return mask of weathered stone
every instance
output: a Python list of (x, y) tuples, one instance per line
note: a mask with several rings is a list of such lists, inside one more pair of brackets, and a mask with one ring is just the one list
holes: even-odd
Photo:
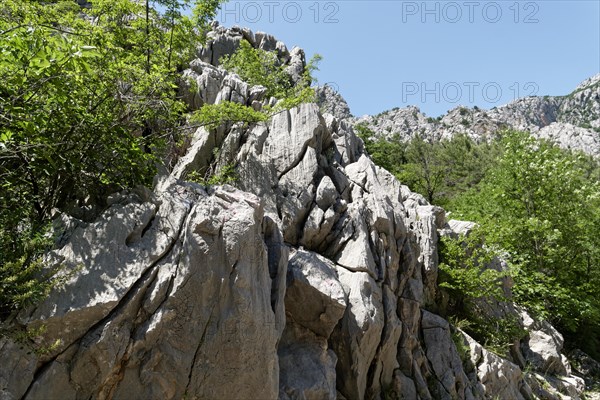
[(280, 343), (278, 347), (278, 352), (280, 367), (279, 399), (330, 400), (336, 399), (336, 376), (335, 367), (337, 358), (334, 352), (328, 348), (327, 340), (292, 322), (288, 322)]
[(207, 43), (199, 49), (199, 56), (202, 61), (213, 65), (218, 66), (222, 57), (224, 56), (233, 54), (239, 46), (241, 41), (244, 37), (244, 35), (240, 28), (235, 27), (231, 29), (227, 29), (218, 25), (218, 23), (214, 23), (211, 30), (207, 35)]
[(472, 399), (474, 398), (469, 381), (463, 369), (461, 360), (451, 336), (449, 323), (441, 317), (427, 311), (423, 311), (421, 325), (424, 343), (426, 348), (426, 354), (440, 387), (438, 394), (440, 398), (459, 399)]
[(369, 273), (373, 278), (377, 278), (378, 274), (377, 268), (369, 242), (368, 227), (364, 220), (360, 217), (360, 208), (355, 203), (351, 203), (348, 211), (352, 219), (353, 232), (350, 238), (345, 243), (342, 248), (337, 254), (334, 259), (337, 264), (346, 268), (351, 271), (360, 271)]
[[(65, 297), (57, 290), (49, 298), (57, 307), (39, 306), (28, 318), (32, 323), (42, 319), (47, 326), (46, 337), (62, 337), (64, 341), (55, 351), (56, 357), (50, 361), (29, 388), (27, 398), (181, 398), (185, 393), (192, 398), (276, 398), (279, 388), (277, 346), (283, 327), (283, 287), (277, 284), (287, 260), (287, 249), (272, 231), (265, 238), (261, 203), (257, 197), (228, 188), (218, 189), (211, 195), (190, 191), (194, 187), (174, 186), (159, 195), (159, 207), (151, 203), (114, 204), (96, 224), (76, 230), (61, 253), (67, 262), (81, 262), (84, 273), (73, 278), (62, 290), (75, 290), (80, 297)], [(105, 275), (114, 272), (120, 277), (107, 289), (107, 281), (96, 276), (101, 270)], [(91, 245), (109, 235), (108, 246), (97, 249)], [(60, 304), (63, 298), (69, 302), (70, 310)], [(11, 388), (11, 393), (23, 392), (22, 388)], [(25, 365), (20, 367), (21, 374), (30, 367)]]
[(347, 296), (348, 305), (343, 318), (333, 332), (330, 339), (330, 343), (338, 358), (336, 370), (338, 375), (338, 389), (345, 397), (355, 399), (363, 399), (367, 388), (368, 379), (367, 372), (375, 356), (383, 328), (384, 320), (381, 289), (368, 273), (360, 272), (349, 272), (345, 268), (337, 267), (339, 279)]
[(351, 118), (352, 116), (350, 109), (344, 98), (330, 85), (325, 84), (324, 86), (319, 86), (316, 90), (317, 102), (323, 114), (328, 113), (339, 119)]
[(522, 317), (523, 324), (529, 335), (522, 342), (521, 347), (526, 360), (538, 371), (547, 374), (567, 375), (568, 363), (564, 363), (561, 353), (564, 341), (562, 335), (551, 325), (545, 321), (534, 321), (527, 313), (523, 312)]
[(17, 343), (8, 337), (0, 337), (0, 360), (2, 360), (2, 367), (0, 370), (0, 398), (4, 400), (14, 400), (22, 398), (33, 380), (36, 367), (37, 357), (32, 352), (23, 345)]
[(417, 399), (417, 392), (414, 381), (401, 372), (402, 371), (397, 370), (394, 375), (393, 389), (396, 394), (401, 394), (403, 399)]
[(292, 169), (303, 159), (308, 147), (311, 146), (315, 148), (318, 135), (324, 131), (324, 125), (321, 118), (318, 114), (318, 108), (313, 104), (303, 104), (289, 111), (284, 111), (277, 114), (272, 118), (269, 129), (270, 133), (265, 142), (263, 153), (274, 165), (280, 177)]
[(219, 69), (208, 63), (196, 59), (190, 63), (190, 69), (184, 71), (180, 86), (183, 98), (193, 111), (200, 108), (205, 104), (214, 104), (221, 89), (223, 80), (226, 74), (223, 70)]
[(338, 195), (337, 190), (330, 177), (324, 176), (319, 184), (317, 188), (316, 197), (316, 202), (321, 209), (325, 210), (333, 205)]
[(527, 384), (524, 382), (522, 373), (518, 366), (488, 351), (468, 335), (461, 331), (462, 336), (469, 348), (470, 360), (475, 367), (478, 378), (485, 392), (486, 398), (492, 398), (496, 396), (503, 399), (524, 399), (522, 392), (527, 390), (522, 387)]
[(338, 280), (335, 265), (326, 259), (312, 252), (299, 250), (292, 253), (288, 265), (286, 298), (285, 296), (286, 312), (292, 320), (319, 335), (327, 339), (344, 313), (346, 306), (345, 294)]
[(290, 60), (288, 66), (284, 69), (290, 76), (294, 83), (300, 83), (303, 78), (303, 76), (306, 64), (304, 51), (298, 47), (294, 47), (290, 53)]
[(384, 315), (385, 321), (381, 341), (375, 358), (374, 369), (372, 363), (372, 377), (368, 390), (368, 394), (372, 396), (376, 396), (376, 394), (393, 385), (394, 379), (394, 371), (397, 371), (399, 364), (397, 358), (397, 352), (398, 344), (402, 331), (402, 323), (397, 314), (397, 300), (395, 295), (387, 285), (383, 285), (383, 296)]

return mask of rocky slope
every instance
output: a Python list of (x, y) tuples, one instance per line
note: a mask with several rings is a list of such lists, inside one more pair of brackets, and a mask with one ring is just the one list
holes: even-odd
[[(469, 225), (446, 221), (443, 209), (433, 206), (370, 161), (349, 120), (322, 113), (316, 104), (305, 104), (276, 115), (267, 123), (251, 126), (229, 125), (213, 130), (197, 129), (188, 152), (169, 175), (158, 176), (153, 192), (143, 188), (110, 196), (108, 208), (91, 224), (62, 215), (60, 246), (48, 259), (76, 270), (37, 307), (20, 312), (11, 322), (13, 329), (33, 329), (43, 326), (30, 343), (15, 334), (0, 338), (0, 399), (366, 399), (399, 398), (411, 399), (558, 398), (559, 392), (576, 399), (584, 386), (561, 354), (562, 338), (550, 325), (521, 316), (530, 333), (522, 343), (516, 343), (511, 361), (493, 354), (437, 314), (437, 242), (440, 234), (455, 234)], [(212, 64), (218, 55), (231, 53), (244, 36), (255, 46), (280, 51), (292, 71), (305, 63), (300, 49), (290, 51), (268, 34), (215, 27), (211, 41), (185, 73), (183, 92), (191, 107), (228, 100), (258, 106), (270, 101), (261, 92)], [(211, 166), (218, 168), (235, 163), (239, 178), (234, 186), (206, 187), (185, 180), (189, 173)]]
[(488, 110), (484, 110), (477, 108), (457, 107), (439, 118), (428, 118), (416, 107), (399, 108), (383, 112), (375, 116), (364, 116), (355, 120), (364, 123), (377, 133), (387, 136), (398, 134), (401, 139), (408, 140), (418, 134), (431, 140), (447, 139), (458, 133), (465, 133), (476, 141), (486, 140), (495, 136), (497, 132), (506, 128), (529, 131), (536, 137), (552, 140), (564, 148), (579, 150), (600, 158), (600, 73), (580, 84), (571, 94), (564, 96), (529, 97), (518, 99), (506, 105)]

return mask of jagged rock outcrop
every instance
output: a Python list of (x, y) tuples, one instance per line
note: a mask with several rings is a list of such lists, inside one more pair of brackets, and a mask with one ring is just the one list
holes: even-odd
[[(124, 196), (103, 213), (96, 223), (82, 225), (74, 230), (66, 245), (53, 255), (70, 267), (79, 267), (74, 275), (35, 309), (18, 315), (18, 322), (31, 327), (42, 324), (46, 327), (40, 344), (50, 344), (59, 341), (47, 354), (35, 355), (22, 349), (4, 359), (15, 362), (21, 385), (13, 390), (4, 389), (3, 398), (57, 399), (84, 398), (276, 398), (279, 379), (277, 345), (284, 327), (284, 302), (287, 248), (270, 224), (257, 197), (231, 188), (218, 188), (208, 193), (200, 186), (167, 179), (148, 197)], [(26, 359), (35, 360), (33, 369)]]
[(304, 71), (305, 61), (305, 55), (303, 50), (296, 47), (289, 51), (284, 43), (278, 40), (272, 35), (262, 32), (253, 32), (249, 29), (236, 26), (229, 28), (221, 27), (216, 21), (212, 23), (212, 29), (207, 35), (207, 43), (203, 46), (199, 48), (198, 56), (201, 61), (214, 66), (218, 68), (222, 57), (233, 54), (239, 46), (242, 40), (246, 40), (255, 48), (267, 51), (277, 51), (278, 59), (287, 65), (286, 70), (295, 83), (299, 82)]
[(316, 89), (316, 101), (320, 108), (320, 109), (323, 114), (327, 113), (332, 115), (339, 119), (343, 119), (352, 118), (349, 106), (343, 97), (333, 88), (326, 84), (317, 88)]
[(380, 135), (392, 138), (395, 134), (401, 140), (408, 140), (417, 135), (433, 141), (448, 139), (457, 134), (464, 133), (477, 142), (493, 138), (505, 128), (528, 131), (536, 137), (550, 140), (567, 149), (579, 150), (600, 158), (600, 74), (583, 82), (568, 96), (557, 96), (529, 97), (518, 99), (506, 105), (485, 110), (460, 106), (437, 118), (428, 118), (416, 107), (396, 108), (376, 115), (357, 118), (356, 122), (363, 123)]
[(468, 351), (468, 363), (472, 369), (471, 380), (476, 383), (480, 391), (481, 397), (492, 398), (513, 399), (517, 400), (533, 398), (531, 389), (525, 381), (521, 369), (515, 364), (487, 350), (464, 332), (460, 331), (460, 338), (468, 348), (462, 351)]
[[(15, 329), (45, 327), (30, 345), (46, 352), (34, 352), (10, 337), (1, 338), (0, 398), (5, 399), (251, 399), (380, 399), (388, 395), (413, 399), (478, 399), (522, 393), (519, 369), (470, 340), (471, 365), (457, 347), (451, 325), (434, 312), (437, 293), (437, 246), (439, 231), (448, 228), (443, 209), (430, 205), (369, 159), (349, 120), (321, 113), (317, 104), (303, 104), (257, 125), (226, 124), (211, 130), (197, 128), (186, 155), (180, 158), (172, 173), (158, 178), (153, 192), (141, 189), (111, 196), (108, 209), (93, 222), (67, 221), (70, 228), (49, 258), (75, 271), (38, 306), (20, 313), (11, 321)], [(226, 100), (259, 107), (269, 102), (260, 87), (252, 87), (214, 65), (221, 55), (230, 53), (244, 36), (256, 47), (287, 52), (273, 37), (237, 28), (215, 28), (212, 39), (184, 75), (181, 91), (191, 109)], [(234, 186), (206, 187), (185, 181), (190, 172), (221, 168), (235, 164), (238, 179)], [(292, 50), (288, 66), (295, 69), (302, 53)], [(536, 358), (537, 348), (531, 340), (528, 348)]]

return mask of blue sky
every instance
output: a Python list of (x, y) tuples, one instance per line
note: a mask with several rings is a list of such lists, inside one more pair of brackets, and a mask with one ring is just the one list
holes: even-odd
[(317, 52), (324, 57), (317, 75), (319, 83), (328, 83), (339, 90), (355, 115), (374, 114), (395, 107), (415, 105), (428, 115), (437, 116), (459, 105), (490, 108), (530, 94), (545, 95), (566, 95), (583, 80), (600, 72), (600, 0), (538, 1), (377, 1), (356, 0), (334, 1), (243, 1), (227, 2), (216, 19), (224, 26), (238, 25), (273, 34), (290, 48), (297, 46), (304, 48), (308, 57)]

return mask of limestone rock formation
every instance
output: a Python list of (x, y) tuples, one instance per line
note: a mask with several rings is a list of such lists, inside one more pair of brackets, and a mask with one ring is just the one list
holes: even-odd
[(472, 363), (474, 375), (470, 378), (479, 383), (482, 397), (493, 398), (512, 399), (519, 400), (532, 398), (531, 389), (525, 381), (521, 369), (515, 364), (487, 350), (464, 332), (459, 332), (468, 347), (469, 362)]
[[(387, 395), (413, 399), (480, 399), (507, 396), (526, 397), (520, 368), (492, 354), (470, 339), (468, 361), (456, 345), (454, 328), (435, 312), (437, 293), (437, 243), (441, 230), (449, 230), (443, 209), (430, 205), (369, 159), (349, 120), (320, 112), (317, 104), (304, 104), (274, 116), (269, 122), (252, 125), (225, 124), (216, 129), (199, 128), (192, 137), (188, 153), (180, 159), (171, 174), (159, 177), (153, 191), (140, 189), (111, 196), (108, 208), (92, 223), (73, 220), (50, 259), (75, 271), (38, 306), (20, 312), (11, 322), (16, 330), (44, 327), (29, 345), (7, 336), (0, 339), (0, 399), (380, 399)], [(186, 72), (181, 91), (191, 109), (226, 100), (259, 107), (268, 102), (260, 88), (248, 85), (215, 65), (221, 55), (231, 53), (242, 37), (258, 47), (289, 55), (289, 65), (293, 70), (303, 57), (268, 35), (237, 28), (215, 28), (210, 41)], [(205, 187), (186, 181), (189, 173), (234, 164), (239, 177), (234, 186)], [(546, 366), (564, 367), (557, 341), (554, 348), (541, 347), (531, 334), (526, 357)]]
[(276, 230), (270, 229), (258, 197), (228, 187), (218, 188), (208, 193), (199, 185), (176, 182), (168, 179), (147, 199), (126, 195), (102, 214), (98, 221), (75, 229), (65, 246), (54, 254), (65, 264), (79, 268), (62, 288), (55, 290), (38, 308), (18, 315), (19, 322), (30, 327), (43, 324), (46, 329), (39, 344), (59, 342), (45, 354), (34, 355), (21, 348), (7, 359), (14, 360), (16, 370), (1, 372), (18, 373), (20, 385), (15, 388), (5, 387), (3, 398), (59, 399), (74, 398), (246, 398), (276, 398), (279, 379), (277, 345), (284, 327), (284, 302), (287, 250)]

